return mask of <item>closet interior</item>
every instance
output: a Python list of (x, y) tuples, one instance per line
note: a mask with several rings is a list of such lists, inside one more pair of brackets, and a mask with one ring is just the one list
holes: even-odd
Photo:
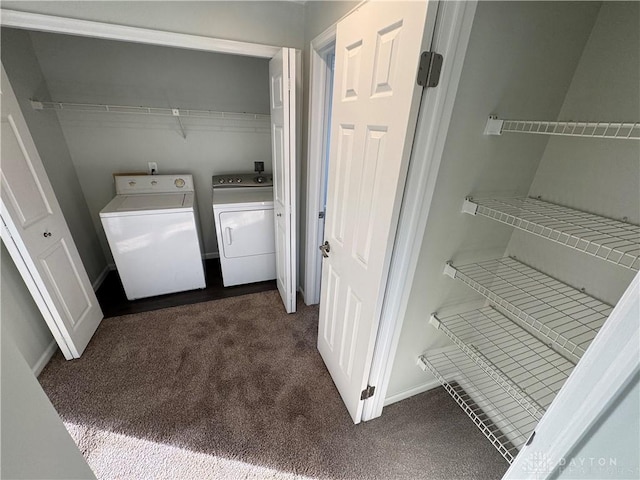
[[(496, 44), (509, 39), (517, 46), (503, 47), (514, 55), (521, 41), (525, 59), (544, 65), (540, 58), (548, 55), (549, 63), (535, 78), (524, 78), (526, 66), (519, 72), (506, 72), (507, 68), (519, 69), (518, 63), (493, 66), (486, 78), (503, 85), (487, 95), (495, 98), (494, 109), (486, 111), (485, 124), (480, 124), (478, 111), (467, 111), (468, 118), (457, 121), (455, 110), (448, 143), (469, 135), (477, 150), (457, 148), (458, 156), (441, 169), (434, 198), (435, 210), (429, 220), (409, 313), (422, 319), (405, 327), (394, 371), (398, 371), (410, 335), (417, 336), (418, 366), (436, 378), (509, 463), (526, 442), (640, 268), (640, 73), (637, 2), (580, 3), (549, 5), (527, 2), (516, 5), (489, 5), (480, 3), (472, 35), (482, 28), (496, 28)], [(478, 65), (479, 60), (466, 60), (457, 101), (464, 103), (472, 92), (470, 63)], [(489, 23), (491, 13), (494, 21), (512, 22), (510, 28)], [(567, 85), (541, 85), (552, 77)], [(554, 16), (557, 25), (536, 24)], [(545, 108), (558, 116), (539, 118)], [(559, 61), (569, 70), (563, 80)], [(544, 35), (547, 39), (536, 44), (525, 45)], [(561, 104), (549, 104), (554, 94)], [(485, 51), (486, 63), (495, 60)], [(565, 53), (556, 52), (564, 41)]]

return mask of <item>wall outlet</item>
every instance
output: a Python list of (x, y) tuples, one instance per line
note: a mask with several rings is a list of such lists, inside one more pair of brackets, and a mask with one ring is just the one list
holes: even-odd
[(157, 163), (155, 162), (148, 162), (148, 173), (152, 175), (158, 174), (158, 170)]

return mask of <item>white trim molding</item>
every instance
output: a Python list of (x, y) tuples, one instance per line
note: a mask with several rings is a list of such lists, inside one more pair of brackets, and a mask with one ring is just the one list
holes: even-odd
[(433, 378), (432, 380), (423, 384), (393, 395), (387, 396), (384, 400), (384, 407), (388, 406), (411, 397), (425, 392), (441, 386), (439, 381)]
[(426, 90), (423, 96), (417, 127), (418, 132), (414, 144), (395, 244), (375, 348), (369, 384), (376, 386), (376, 394), (364, 403), (363, 420), (371, 420), (381, 415), (383, 408), (417, 263), (435, 188), (435, 184), (441, 161), (477, 5), (477, 0), (467, 1), (440, 1), (432, 49), (445, 57), (438, 87)]
[(229, 40), (197, 35), (193, 35), (157, 30), (62, 17), (2, 9), (0, 13), (0, 22), (1, 26), (45, 32), (65, 34), (154, 45), (174, 47), (264, 58), (271, 58), (278, 52), (281, 47)]
[(32, 371), (36, 377), (39, 375), (58, 349), (58, 345), (56, 341), (52, 340), (50, 344), (46, 348), (40, 357), (32, 368)]
[(320, 299), (319, 264), (318, 260), (319, 252), (318, 248), (319, 228), (318, 215), (321, 209), (321, 199), (325, 183), (323, 170), (326, 153), (325, 148), (326, 130), (328, 126), (326, 121), (328, 113), (326, 98), (327, 78), (327, 67), (325, 59), (326, 54), (335, 42), (337, 25), (334, 24), (313, 40), (310, 45), (309, 99), (307, 165), (307, 192), (305, 271), (304, 288), (306, 294), (304, 298), (305, 304), (310, 305), (319, 303)]
[(110, 271), (115, 270), (115, 265), (109, 264), (107, 264), (95, 280), (93, 281), (92, 286), (94, 292), (97, 292), (100, 287), (103, 283), (107, 276)]

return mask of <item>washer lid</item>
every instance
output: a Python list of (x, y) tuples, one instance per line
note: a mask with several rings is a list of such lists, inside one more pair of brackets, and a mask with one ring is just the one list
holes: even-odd
[(143, 215), (150, 214), (188, 212), (193, 210), (194, 193), (163, 193), (165, 194), (123, 195), (117, 195), (100, 213), (100, 217), (134, 215)]

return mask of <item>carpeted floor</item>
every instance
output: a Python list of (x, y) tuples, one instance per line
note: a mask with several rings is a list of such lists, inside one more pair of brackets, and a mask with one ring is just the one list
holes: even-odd
[(207, 478), (426, 479), (498, 479), (507, 470), (506, 462), (441, 388), (386, 407), (381, 418), (354, 426), (316, 349), (318, 307), (308, 307), (299, 302), (297, 315), (285, 314), (276, 290), (255, 294), (113, 318), (105, 319), (81, 359), (68, 362), (58, 353), (38, 378), (98, 478), (153, 478), (182, 479)]

